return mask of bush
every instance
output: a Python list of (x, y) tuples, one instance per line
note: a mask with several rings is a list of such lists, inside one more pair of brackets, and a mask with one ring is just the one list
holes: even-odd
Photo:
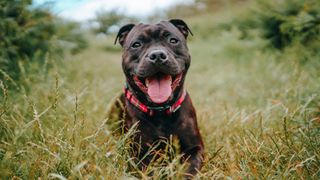
[(254, 29), (258, 29), (261, 35), (264, 39), (268, 40), (270, 45), (278, 49), (282, 49), (295, 44), (311, 47), (310, 50), (315, 49), (319, 47), (320, 23), (320, 1), (314, 0), (290, 0), (278, 1), (274, 0), (270, 1), (265, 1), (259, 0), (253, 8), (253, 10), (230, 23), (238, 27), (243, 33), (244, 37), (248, 36), (250, 30)]
[[(87, 46), (85, 39), (80, 35), (79, 26), (78, 24), (60, 20), (52, 15), (47, 9), (31, 7), (32, 0), (15, 0), (13, 1), (0, 1), (0, 79), (2, 80), (11, 79), (11, 82), (18, 80), (23, 71), (28, 71), (28, 67), (35, 63), (37, 67), (32, 69), (32, 71), (37, 70), (46, 70), (50, 65), (48, 55), (53, 54), (61, 56), (63, 52), (62, 49), (70, 49), (74, 54)], [(71, 44), (71, 48), (66, 48), (66, 46)]]
[(296, 42), (301, 44), (308, 45), (313, 42), (319, 40), (320, 30), (320, 1), (292, 0), (286, 0), (279, 2), (270, 2), (263, 4), (262, 10), (260, 15), (262, 19), (261, 23), (261, 27), (263, 31), (263, 36), (267, 39), (269, 39), (272, 45), (277, 48), (281, 49), (292, 44)]
[(5, 71), (12, 79), (18, 79), (20, 73), (19, 64), (20, 62), (31, 61), (39, 61), (39, 63), (44, 63), (45, 55), (50, 49), (50, 40), (55, 32), (52, 15), (47, 11), (40, 9), (31, 9), (27, 7), (31, 4), (31, 1), (15, 0), (17, 1), (0, 1), (0, 65), (2, 72), (0, 76), (2, 80)]

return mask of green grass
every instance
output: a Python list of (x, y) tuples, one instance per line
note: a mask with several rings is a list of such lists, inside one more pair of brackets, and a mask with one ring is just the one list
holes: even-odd
[[(235, 27), (228, 31), (213, 30), (204, 37), (200, 34), (206, 28), (200, 27), (194, 31), (195, 36), (191, 37), (189, 47), (192, 57), (192, 64), (187, 77), (186, 85), (196, 107), (199, 125), (204, 141), (206, 150), (205, 165), (197, 176), (202, 179), (214, 178), (301, 179), (320, 179), (320, 85), (319, 58), (314, 57), (305, 62), (300, 61), (308, 55), (303, 47), (295, 46), (279, 52), (264, 48), (266, 43), (254, 33), (251, 39), (240, 39), (241, 34)], [(135, 174), (145, 179), (149, 178), (147, 174), (153, 172), (153, 179), (166, 178), (180, 179), (186, 166), (179, 163), (179, 155), (170, 161), (164, 157), (161, 162), (155, 163), (145, 172), (138, 171), (129, 155), (130, 137), (134, 132), (118, 137), (112, 135), (106, 124), (108, 120), (106, 116), (108, 104), (122, 89), (124, 82), (121, 67), (121, 52), (111, 46), (113, 39), (99, 40), (92, 38), (89, 48), (79, 55), (66, 57), (64, 65), (56, 64), (47, 75), (25, 75), (24, 80), (25, 87), (18, 90), (8, 90), (5, 84), (1, 82), (0, 136), (0, 177), (18, 177), (24, 179), (33, 179), (37, 177), (59, 179), (96, 179), (104, 177), (108, 179), (118, 179), (133, 178)], [(220, 12), (190, 19), (191, 26), (216, 27), (221, 22), (229, 19), (230, 12)]]

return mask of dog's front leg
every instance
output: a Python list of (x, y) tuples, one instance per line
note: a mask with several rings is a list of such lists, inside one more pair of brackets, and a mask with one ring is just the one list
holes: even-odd
[(183, 162), (187, 162), (189, 165), (186, 176), (186, 179), (190, 179), (195, 175), (196, 175), (198, 170), (199, 172), (201, 168), (203, 163), (204, 153), (204, 147), (201, 136), (198, 130), (198, 126), (188, 126), (190, 127), (183, 130), (181, 129), (179, 137), (180, 140), (181, 150), (183, 154), (182, 160)]
[(179, 124), (176, 132), (178, 136), (180, 141), (181, 149), (183, 156), (182, 160), (190, 165), (189, 166), (187, 171), (186, 179), (190, 179), (199, 172), (201, 168), (203, 163), (204, 157), (204, 145), (198, 128), (196, 114), (194, 109), (190, 99), (190, 101), (186, 101), (183, 105), (181, 109), (181, 112), (185, 112), (180, 114), (180, 120), (178, 124)]
[(197, 174), (197, 170), (198, 171), (201, 169), (203, 160), (203, 148), (201, 145), (197, 145), (199, 146), (192, 147), (188, 149), (185, 149), (182, 151), (183, 155), (183, 159), (181, 160), (186, 161), (189, 165), (189, 166), (186, 173), (186, 177), (187, 179), (191, 179), (193, 176)]

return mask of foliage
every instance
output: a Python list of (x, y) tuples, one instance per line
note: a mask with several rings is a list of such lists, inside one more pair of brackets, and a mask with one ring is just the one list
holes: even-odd
[(304, 45), (308, 45), (313, 42), (319, 41), (320, 33), (320, 2), (315, 0), (310, 1), (310, 0), (287, 0), (283, 1), (270, 2), (263, 4), (263, 8), (260, 9), (263, 32), (264, 37), (270, 40), (273, 46), (280, 49), (285, 47), (291, 44), (296, 42)]
[[(44, 9), (31, 7), (32, 0), (17, 0), (13, 1), (0, 1), (0, 71), (1, 69), (0, 78), (4, 80), (6, 79), (17, 80), (20, 78), (21, 73), (28, 73), (28, 71), (41, 70), (41, 72), (45, 72), (50, 66), (52, 58), (49, 58), (50, 55), (57, 56), (62, 56), (62, 50), (67, 49), (66, 44), (60, 42), (67, 42), (72, 44), (73, 46), (69, 48), (73, 52), (77, 52), (86, 47), (86, 42), (79, 32), (79, 25), (75, 23), (60, 20), (53, 16), (48, 10)], [(28, 66), (33, 66), (36, 64), (37, 68), (31, 70)]]
[(85, 31), (81, 29), (81, 24), (79, 23), (67, 20), (56, 18), (54, 23), (57, 30), (56, 34), (55, 35), (55, 39), (60, 42), (59, 46), (69, 50), (73, 54), (75, 54), (79, 53), (83, 50), (88, 47), (88, 43), (85, 36)]
[(119, 13), (115, 10), (109, 11), (103, 11), (101, 10), (96, 12), (96, 16), (95, 17), (92, 21), (97, 23), (98, 26), (93, 28), (93, 31), (98, 34), (98, 33), (102, 33), (107, 34), (110, 27), (114, 25), (119, 25), (122, 20), (126, 18), (127, 17)]
[[(47, 11), (40, 9), (35, 9), (31, 10), (27, 8), (31, 3), (31, 1), (1, 1), (0, 5), (0, 64), (1, 70), (5, 72), (14, 79), (18, 79), (20, 73), (19, 64), (28, 61), (37, 61), (42, 64), (45, 64), (45, 56), (50, 49), (50, 40), (55, 32), (55, 28), (52, 22), (53, 16)], [(2, 73), (0, 77), (4, 77)]]
[(263, 38), (267, 39), (273, 47), (280, 49), (296, 44), (304, 45), (310, 47), (314, 51), (320, 47), (319, 41), (320, 33), (320, 2), (316, 0), (289, 0), (279, 1), (275, 0), (269, 1), (264, 1), (258, 0), (250, 12), (245, 14), (244, 16), (234, 20), (233, 24), (239, 27), (243, 31), (244, 35), (248, 35), (248, 32), (253, 29), (258, 29), (260, 32)]

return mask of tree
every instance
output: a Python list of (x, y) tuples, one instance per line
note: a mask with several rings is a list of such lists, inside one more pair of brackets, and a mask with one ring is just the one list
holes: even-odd
[(95, 33), (102, 33), (107, 34), (110, 27), (114, 25), (119, 25), (121, 21), (125, 18), (125, 16), (120, 14), (115, 10), (110, 11), (106, 11), (100, 10), (101, 11), (97, 11), (96, 14), (95, 19), (92, 21), (98, 23), (98, 27), (97, 27), (93, 29)]

